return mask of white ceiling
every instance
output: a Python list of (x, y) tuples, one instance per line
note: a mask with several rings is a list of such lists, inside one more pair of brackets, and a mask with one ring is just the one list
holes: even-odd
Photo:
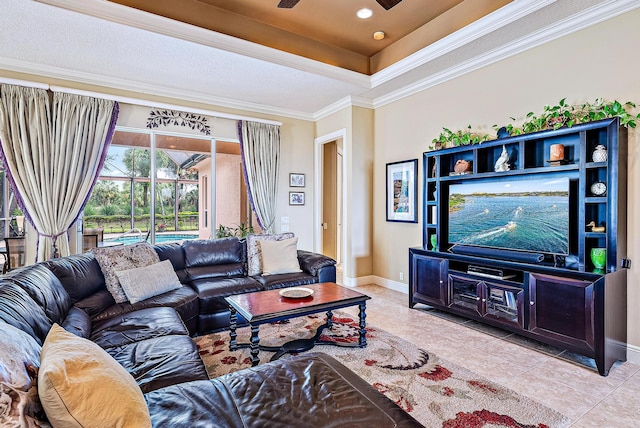
[(638, 0), (517, 0), (488, 16), (371, 76), (357, 73), (111, 3), (98, 0), (2, 0), (0, 7), (0, 69), (191, 101), (310, 120), (317, 119), (347, 105), (377, 107), (561, 36), (639, 7)]

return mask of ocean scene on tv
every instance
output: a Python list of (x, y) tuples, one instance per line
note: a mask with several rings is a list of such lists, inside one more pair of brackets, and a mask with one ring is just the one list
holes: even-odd
[(461, 244), (559, 254), (569, 254), (569, 178), (560, 178), (514, 181), (471, 182), (449, 186), (449, 243), (454, 244)]

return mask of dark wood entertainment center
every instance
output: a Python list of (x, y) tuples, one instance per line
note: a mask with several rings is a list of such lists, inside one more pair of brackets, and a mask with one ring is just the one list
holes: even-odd
[[(423, 247), (409, 248), (409, 305), (423, 304), (499, 327), (594, 359), (600, 374), (606, 376), (615, 361), (626, 361), (627, 299), (627, 269), (630, 262), (626, 257), (627, 133), (614, 118), (558, 129), (504, 138), (476, 145), (425, 152), (423, 156)], [(449, 242), (449, 188), (454, 185), (502, 180), (525, 180), (535, 178), (569, 177), (569, 198), (568, 253), (559, 255), (548, 253), (532, 254), (526, 251), (458, 245)], [(606, 267), (595, 269), (590, 256), (592, 248), (606, 248)], [(494, 166), (506, 148), (511, 169), (495, 173)], [(565, 156), (558, 162), (550, 158), (551, 145), (563, 144)], [(606, 148), (606, 161), (593, 153), (600, 144)], [(455, 172), (461, 160), (470, 167), (461, 173)], [(429, 239), (435, 234), (435, 249)], [(525, 260), (531, 256), (537, 260)]]

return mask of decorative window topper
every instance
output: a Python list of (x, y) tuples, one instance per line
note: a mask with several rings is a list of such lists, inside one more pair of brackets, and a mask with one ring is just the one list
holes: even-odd
[(205, 123), (208, 121), (206, 117), (190, 113), (164, 109), (152, 109), (147, 120), (147, 128), (157, 128), (161, 126), (174, 125), (188, 127), (193, 130), (196, 130), (206, 135), (211, 135), (211, 127)]

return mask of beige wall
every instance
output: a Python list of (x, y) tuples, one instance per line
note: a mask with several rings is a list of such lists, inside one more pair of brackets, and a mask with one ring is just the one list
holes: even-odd
[[(557, 40), (389, 105), (375, 109), (375, 150), (374, 179), (375, 189), (384, 189), (385, 163), (407, 159), (420, 158), (430, 145), (430, 141), (440, 133), (442, 127), (458, 130), (470, 125), (475, 129), (491, 131), (494, 124), (508, 124), (512, 115), (519, 124), (529, 111), (540, 112), (545, 104), (555, 104), (565, 96), (570, 103), (579, 103), (601, 97), (612, 100), (640, 102), (640, 61), (633, 48), (640, 42), (640, 9)], [(422, 218), (419, 224), (386, 223), (385, 218), (384, 194), (382, 190), (374, 195), (374, 244), (373, 274), (377, 276), (398, 281), (400, 271), (406, 272), (403, 283), (407, 283), (408, 247), (421, 245)], [(629, 210), (628, 231), (629, 236), (628, 255), (633, 261), (628, 283), (628, 338), (631, 345), (640, 346), (640, 240), (634, 238), (640, 229), (640, 186), (637, 169), (640, 164), (640, 137), (631, 133), (630, 142), (628, 201)], [(424, 177), (420, 161), (419, 180)], [(419, 200), (422, 201), (422, 184), (419, 188)]]

